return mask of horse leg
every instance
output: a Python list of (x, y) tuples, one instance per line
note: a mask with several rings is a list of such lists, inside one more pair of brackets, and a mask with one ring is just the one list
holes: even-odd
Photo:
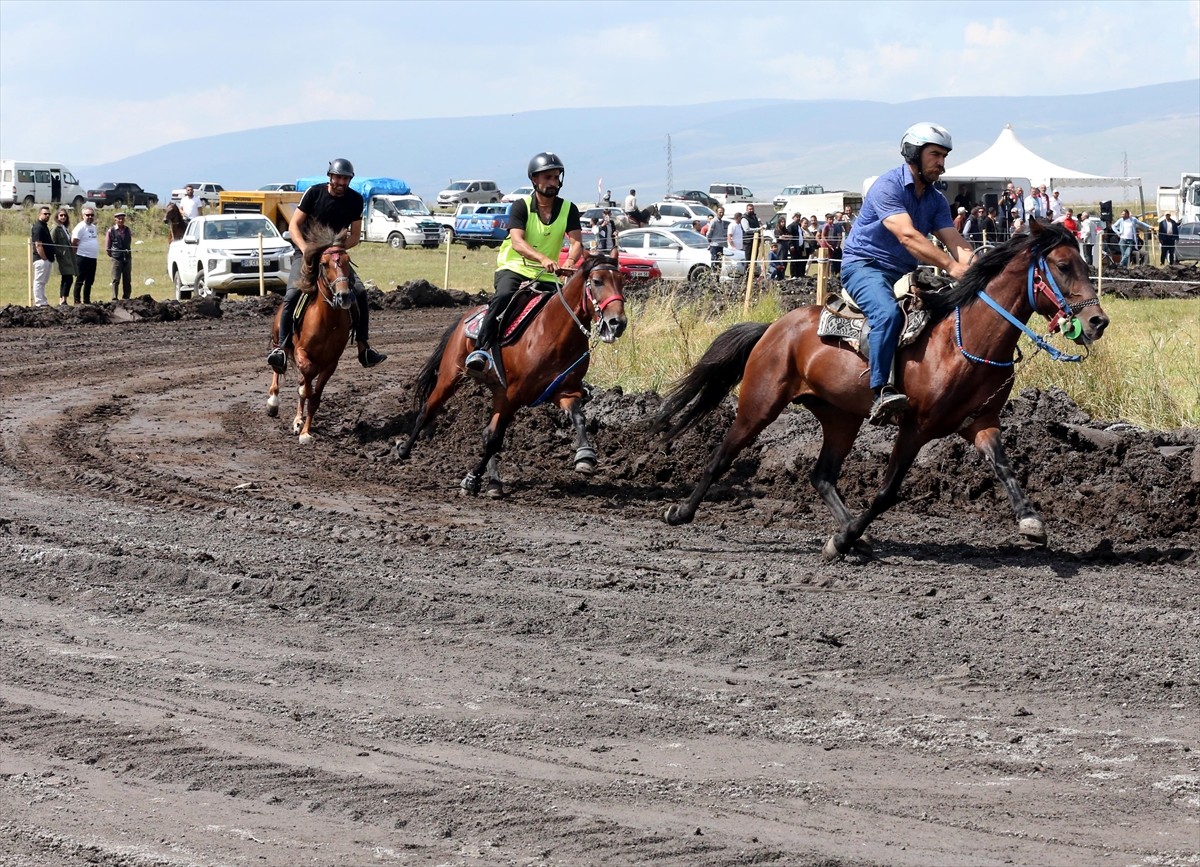
[(590, 476), (594, 473), (597, 460), (597, 455), (589, 440), (586, 428), (587, 424), (582, 402), (577, 394), (560, 398), (559, 404), (562, 409), (569, 417), (574, 427), (576, 435), (575, 439), (574, 470), (579, 473)]
[(496, 453), (487, 463), (485, 474), (484, 496), (490, 499), (499, 499), (503, 497), (503, 483), (501, 478), (499, 469), (500, 463), (500, 453)]
[(1040, 546), (1047, 545), (1047, 535), (1044, 522), (1025, 494), (1016, 478), (1002, 445), (998, 420), (980, 420), (970, 428), (962, 432), (963, 438), (972, 443), (978, 452), (987, 458), (1008, 496), (1018, 522), (1018, 531), (1027, 541)]
[(896, 502), (899, 490), (906, 475), (922, 446), (928, 441), (911, 422), (902, 422), (884, 477), (883, 484), (865, 511), (852, 519), (842, 530), (832, 535), (822, 548), (824, 560), (831, 561), (843, 556), (854, 547), (874, 518), (883, 513)]
[(300, 381), (297, 389), (298, 399), (296, 415), (293, 421), (293, 434), (299, 434), (304, 424), (304, 420), (306, 403), (309, 393), (309, 381), (302, 371)]
[[(488, 480), (487, 489), (487, 496), (495, 498), (504, 496), (504, 489), (499, 474), (499, 454), (504, 445), (504, 432), (509, 429), (510, 415), (503, 415), (494, 410), (491, 422), (484, 430), (484, 454), (473, 470), (466, 474), (458, 485), (464, 491), (473, 496), (479, 493), (479, 489), (486, 475)], [(490, 466), (494, 472), (494, 478), (487, 473)], [(496, 464), (492, 465), (492, 458), (497, 458)]]
[[(836, 485), (845, 460), (851, 449), (862, 424), (861, 417), (840, 412), (828, 404), (821, 404), (809, 407), (822, 426), (823, 438), (821, 449), (810, 476), (811, 483), (823, 501), (832, 513), (838, 528), (844, 531), (854, 519)], [(870, 544), (861, 539), (855, 545), (857, 552), (866, 555), (870, 555)]]
[(272, 375), (271, 385), (269, 386), (267, 404), (267, 415), (273, 418), (278, 416), (280, 401), (279, 397), (280, 383), (280, 374), (273, 372)]
[(304, 418), (302, 428), (299, 433), (299, 443), (303, 445), (311, 444), (314, 438), (311, 434), (311, 427), (321, 401), (321, 397), (325, 386), (334, 371), (335, 367), (319, 373), (309, 385), (309, 393), (305, 405)]
[(712, 455), (710, 462), (703, 472), (691, 496), (683, 504), (671, 505), (663, 517), (667, 524), (674, 526), (691, 522), (703, 498), (711, 484), (727, 472), (736, 456), (757, 437), (765, 427), (775, 420), (790, 401), (792, 394), (785, 388), (781, 388), (778, 380), (764, 386), (764, 379), (758, 379), (750, 386), (744, 379), (737, 414), (730, 429)]

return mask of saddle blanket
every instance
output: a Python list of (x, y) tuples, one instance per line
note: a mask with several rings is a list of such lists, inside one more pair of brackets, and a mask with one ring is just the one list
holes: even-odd
[[(532, 292), (528, 290), (521, 290), (516, 293), (505, 312), (501, 313), (501, 345), (509, 345), (517, 339), (544, 305), (554, 293), (548, 292)], [(480, 326), (486, 311), (486, 306), (480, 308), (466, 319), (463, 326), (466, 336), (473, 341), (477, 340)], [(515, 315), (510, 315), (513, 310), (517, 311)]]

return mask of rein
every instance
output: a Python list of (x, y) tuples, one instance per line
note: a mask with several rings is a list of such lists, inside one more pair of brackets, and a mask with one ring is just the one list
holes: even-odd
[[(1036, 313), (1037, 294), (1045, 295), (1055, 304), (1056, 312), (1052, 317), (1048, 317), (1048, 333), (1055, 333), (1066, 321), (1069, 330), (1062, 332), (1069, 337), (1078, 336), (1080, 327), (1073, 314), (1086, 307), (1099, 304), (1098, 299), (1092, 298), (1074, 305), (1068, 303), (1053, 277), (1044, 256), (1035, 262), (1031, 257), (1027, 274), (1027, 301)], [(1050, 344), (981, 289), (975, 294), (984, 302), (1032, 340), (1038, 348), (1046, 352), (1053, 360), (1067, 362), (1081, 362), (1085, 356), (1064, 353)], [(971, 354), (964, 348), (961, 331), (961, 305), (955, 308), (955, 336), (956, 346), (964, 357), (973, 362), (986, 364), (997, 367), (1011, 367), (1023, 359), (1019, 347), (1015, 347), (1015, 356), (1012, 361), (1001, 362)]]

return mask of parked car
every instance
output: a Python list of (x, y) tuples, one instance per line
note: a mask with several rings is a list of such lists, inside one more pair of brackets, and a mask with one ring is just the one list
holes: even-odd
[[(663, 280), (702, 280), (711, 270), (712, 262), (707, 239), (694, 230), (650, 227), (622, 231), (617, 240), (621, 260), (627, 256), (650, 259), (659, 267)], [(728, 280), (745, 274), (746, 265), (744, 251), (726, 248), (721, 267), (721, 280)]]
[[(216, 206), (219, 201), (219, 193), (225, 189), (222, 185), (211, 182), (186, 183), (183, 187), (191, 186), (195, 197), (199, 199), (203, 204)], [(184, 194), (184, 188), (172, 190), (170, 201), (177, 204)]]
[(516, 201), (525, 197), (533, 195), (533, 187), (526, 185), (517, 188), (502, 197), (501, 202), (507, 203)]
[(290, 242), (284, 239), (270, 220), (260, 214), (232, 213), (197, 217), (189, 222), (182, 238), (169, 244), (167, 256), (167, 269), (176, 291), (177, 301), (188, 295), (200, 296), (237, 291), (257, 293), (259, 284), (259, 235), (262, 235), (262, 266), (267, 287), (285, 288), (294, 249)]
[(257, 191), (269, 191), (282, 192), (296, 192), (296, 185), (293, 183), (273, 183), (259, 187)]
[(615, 223), (620, 220), (624, 219), (624, 213), (622, 209), (618, 207), (603, 208), (599, 207), (593, 207), (582, 211), (580, 214), (581, 227), (585, 229), (594, 227), (602, 212), (606, 211), (610, 214), (610, 219)]
[[(662, 274), (655, 262), (651, 259), (622, 254), (618, 260), (619, 270), (627, 283), (634, 281), (648, 281), (662, 279)], [(581, 232), (581, 238), (584, 248), (590, 252), (594, 252), (596, 240), (595, 235), (588, 231)], [(559, 257), (559, 265), (567, 265), (567, 256), (570, 245), (570, 238), (565, 238)]]
[(1180, 224), (1177, 240), (1176, 255), (1177, 261), (1200, 261), (1200, 222), (1190, 222)]
[(454, 228), (453, 243), (463, 243), (470, 249), (477, 249), (480, 245), (498, 247), (508, 235), (508, 214), (512, 203), (490, 203), (480, 205), (473, 211), (456, 217)]
[(452, 183), (445, 189), (438, 193), (437, 201), (438, 207), (446, 207), (455, 206), (463, 202), (492, 203), (499, 203), (501, 198), (501, 192), (494, 181), (484, 180), (465, 180)]
[(739, 184), (719, 182), (710, 185), (709, 190), (710, 196), (727, 207), (731, 204), (744, 202), (751, 203), (755, 201), (754, 194), (749, 188)]
[(783, 209), (787, 204), (788, 200), (799, 196), (821, 194), (825, 192), (823, 186), (819, 185), (793, 185), (789, 186), (785, 186), (777, 196), (773, 200), (773, 204), (776, 210)]
[(697, 202), (706, 206), (715, 211), (715, 208), (721, 204), (717, 199), (705, 192), (698, 190), (682, 190), (666, 195), (664, 199), (670, 201), (686, 201)]
[(146, 207), (157, 205), (158, 199), (157, 195), (143, 190), (138, 184), (130, 182), (109, 182), (101, 184), (97, 189), (89, 190), (86, 197), (87, 201), (99, 207), (107, 206)]
[(675, 223), (681, 220), (700, 220), (705, 223), (711, 217), (715, 216), (715, 211), (704, 205), (688, 201), (669, 201), (665, 200), (654, 204), (658, 209), (659, 214), (657, 218), (651, 216), (650, 225), (667, 225)]

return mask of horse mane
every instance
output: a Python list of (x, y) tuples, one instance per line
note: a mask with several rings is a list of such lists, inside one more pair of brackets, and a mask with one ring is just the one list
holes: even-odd
[(618, 260), (612, 257), (601, 254), (593, 254), (585, 257), (581, 269), (584, 277), (588, 276), (592, 270), (601, 265), (605, 265), (613, 269), (619, 270)]
[(308, 291), (313, 288), (318, 265), (322, 256), (330, 247), (344, 243), (346, 236), (346, 230), (336, 233), (330, 228), (322, 224), (314, 222), (305, 234), (308, 243), (304, 258), (304, 263), (298, 279), (298, 286), (301, 290)]
[(962, 279), (956, 284), (944, 290), (921, 293), (923, 307), (930, 312), (934, 321), (941, 319), (957, 307), (968, 305), (1016, 259), (1026, 254), (1033, 260), (1040, 259), (1057, 247), (1078, 243), (1075, 237), (1063, 224), (1048, 224), (1032, 220), (1030, 233), (1016, 236), (1001, 244), (989, 248), (977, 257)]

